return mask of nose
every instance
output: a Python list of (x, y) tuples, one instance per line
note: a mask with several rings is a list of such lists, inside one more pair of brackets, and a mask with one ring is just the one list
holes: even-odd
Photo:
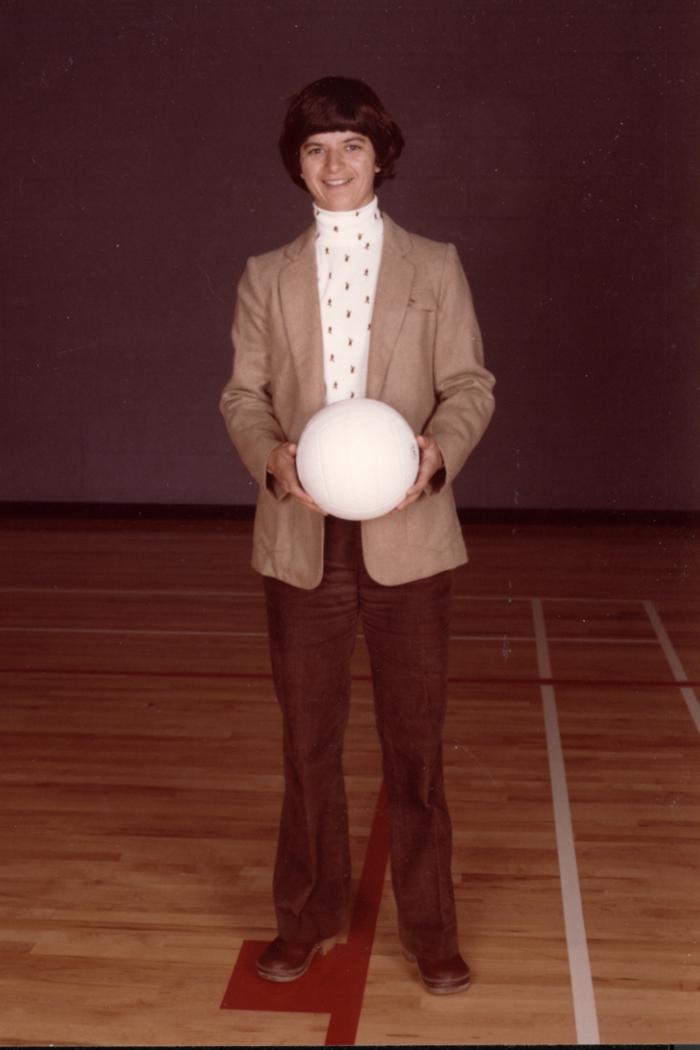
[(326, 168), (329, 173), (333, 173), (339, 171), (342, 166), (342, 156), (338, 151), (331, 149), (326, 152)]

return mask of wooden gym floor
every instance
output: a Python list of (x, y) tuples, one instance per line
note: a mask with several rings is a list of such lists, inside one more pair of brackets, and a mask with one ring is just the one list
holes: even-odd
[(458, 571), (452, 646), (450, 710), (445, 735), (446, 777), (454, 827), (454, 869), (463, 950), (475, 979), (467, 994), (439, 998), (425, 993), (400, 953), (386, 862), (385, 819), (366, 653), (358, 640), (353, 705), (345, 750), (356, 894), (353, 922), (344, 942), (294, 985), (276, 986), (256, 979), (251, 964), (260, 946), (275, 934), (270, 887), (281, 792), (279, 718), (269, 679), (261, 583), (249, 567), (250, 525), (243, 522), (5, 520), (2, 522), (1, 714), (0, 1044), (337, 1044), (690, 1043), (700, 1034), (700, 578), (697, 543), (691, 528), (644, 526), (475, 526), (465, 529), (472, 563)]

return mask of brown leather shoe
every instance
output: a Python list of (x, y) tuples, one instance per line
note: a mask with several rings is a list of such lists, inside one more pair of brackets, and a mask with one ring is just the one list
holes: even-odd
[(288, 982), (296, 980), (307, 971), (316, 954), (326, 955), (335, 945), (336, 937), (317, 942), (293, 942), (277, 937), (262, 953), (256, 962), (256, 970), (259, 976), (267, 980), (278, 982)]
[(450, 994), (465, 990), (470, 986), (470, 973), (469, 968), (459, 953), (445, 959), (433, 960), (417, 957), (404, 949), (404, 954), (408, 960), (417, 964), (419, 975), (424, 987), (433, 994)]

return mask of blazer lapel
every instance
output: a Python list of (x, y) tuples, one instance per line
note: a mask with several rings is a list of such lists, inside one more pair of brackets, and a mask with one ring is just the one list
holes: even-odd
[(403, 321), (415, 275), (415, 267), (405, 256), (410, 246), (410, 236), (382, 212), (384, 227), (382, 255), (373, 312), (368, 364), (367, 397), (379, 399), (385, 376)]
[(323, 344), (320, 311), (318, 297), (315, 250), (315, 227), (311, 227), (286, 248), (290, 261), (280, 272), (279, 282), (281, 305), (291, 352), (298, 372), (304, 405), (305, 414), (312, 414), (324, 405)]

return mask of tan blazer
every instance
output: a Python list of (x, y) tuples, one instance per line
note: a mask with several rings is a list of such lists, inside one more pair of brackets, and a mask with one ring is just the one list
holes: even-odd
[[(484, 432), (494, 409), (492, 374), (484, 368), (481, 339), (468, 285), (454, 247), (408, 233), (384, 214), (384, 240), (373, 314), (366, 396), (389, 403), (407, 419), (416, 434), (433, 434), (442, 451), (446, 468), (435, 476), (432, 492), (405, 509), (361, 524), (363, 553), (367, 571), (379, 583), (393, 585), (429, 576), (467, 561), (451, 483)], [(260, 572), (302, 588), (314, 588), (322, 579), (324, 518), (283, 492), (265, 468), (272, 448), (282, 441), (297, 442), (308, 419), (324, 405), (323, 341), (316, 280), (315, 231), (313, 225), (286, 247), (249, 259), (239, 285), (232, 331), (234, 358), (232, 377), (223, 390), (220, 407), (232, 439), (246, 467), (259, 484), (254, 533), (252, 565)]]

